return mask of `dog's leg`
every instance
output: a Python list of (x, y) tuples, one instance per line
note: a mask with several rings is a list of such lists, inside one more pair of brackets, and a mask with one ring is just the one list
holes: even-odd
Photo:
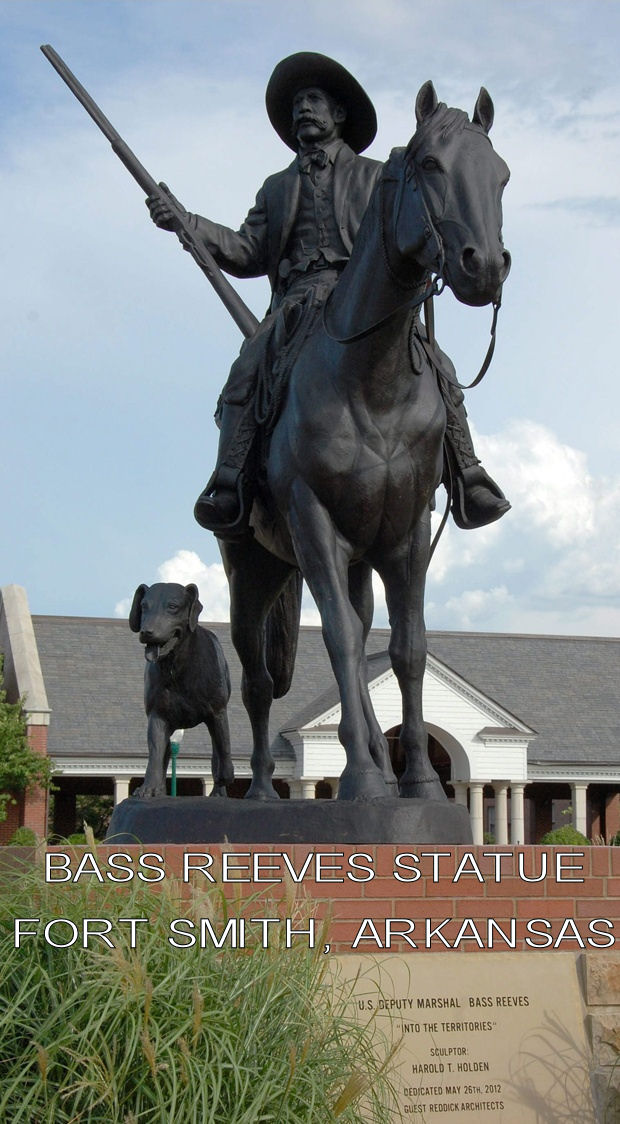
[(206, 721), (212, 743), (212, 757), (211, 761), (213, 780), (213, 788), (210, 796), (227, 797), (226, 786), (234, 780), (234, 769), (231, 754), (228, 718), (226, 709), (217, 713), (213, 713)]
[(171, 729), (168, 723), (161, 716), (152, 713), (148, 719), (148, 731), (147, 736), (149, 752), (148, 764), (143, 784), (136, 789), (133, 795), (143, 799), (153, 798), (166, 795), (166, 770), (170, 755), (170, 740)]

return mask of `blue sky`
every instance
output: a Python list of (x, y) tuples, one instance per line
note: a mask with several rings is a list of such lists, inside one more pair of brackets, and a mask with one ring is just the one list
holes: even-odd
[[(413, 132), (413, 103), (421, 82), (432, 77), (441, 99), (471, 111), (481, 83), (491, 91), (497, 112), (491, 139), (513, 170), (504, 205), (504, 234), (514, 262), (504, 293), (496, 357), (486, 381), (466, 399), (480, 454), (513, 503), (511, 515), (485, 531), (461, 532), (450, 526), (428, 576), (427, 621), (429, 627), (616, 635), (620, 632), (620, 463), (617, 398), (617, 305), (620, 234), (620, 5), (610, 0), (476, 0), (343, 0), (339, 3), (235, 0), (13, 0), (0, 4), (2, 63), (0, 70), (0, 192), (3, 218), (2, 325), (2, 533), (0, 582), (25, 585), (33, 612), (107, 616), (122, 612), (136, 585), (163, 577), (198, 581), (207, 616), (221, 619), (228, 609), (216, 542), (192, 520), (193, 501), (211, 472), (217, 442), (212, 409), (240, 343), (239, 333), (192, 262), (173, 239), (151, 226), (139, 190), (37, 48), (49, 41), (65, 59), (156, 178), (164, 178), (189, 209), (237, 227), (266, 175), (289, 163), (289, 153), (270, 127), (264, 108), (264, 87), (277, 60), (297, 50), (318, 50), (338, 58), (354, 72), (376, 104), (380, 131), (368, 154), (382, 159)], [(438, 339), (455, 361), (462, 381), (470, 381), (487, 347), (490, 312), (462, 308), (446, 291), (436, 309)], [(238, 286), (258, 316), (269, 300), (261, 279)], [(379, 590), (376, 623), (386, 623)]]

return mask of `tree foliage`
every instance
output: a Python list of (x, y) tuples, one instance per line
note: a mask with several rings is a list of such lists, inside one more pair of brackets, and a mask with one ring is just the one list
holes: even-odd
[(49, 788), (51, 783), (51, 763), (47, 757), (42, 757), (34, 751), (28, 742), (23, 700), (13, 703), (7, 701), (3, 672), (4, 658), (0, 653), (0, 821), (6, 819), (8, 803), (16, 803), (16, 796), (37, 786)]

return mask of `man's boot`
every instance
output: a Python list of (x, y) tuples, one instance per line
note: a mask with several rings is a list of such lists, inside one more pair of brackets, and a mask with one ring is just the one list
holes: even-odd
[(207, 485), (196, 501), (194, 509), (194, 517), (201, 526), (224, 538), (237, 538), (247, 531), (252, 499), (251, 484), (244, 470), (256, 432), (253, 400), (244, 404), (223, 403), (221, 411), (221, 427), (216, 468)]
[(499, 487), (488, 474), (475, 454), (461, 391), (439, 379), (447, 412), (447, 420), (444, 450), (444, 467), (443, 482), (452, 494), (451, 512), (457, 526), (463, 529), (471, 529), (484, 526), (501, 518), (510, 508), (510, 504)]

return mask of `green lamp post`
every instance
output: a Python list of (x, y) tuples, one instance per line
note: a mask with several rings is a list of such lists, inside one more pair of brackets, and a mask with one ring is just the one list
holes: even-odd
[(177, 773), (176, 766), (177, 758), (179, 754), (184, 733), (184, 729), (176, 729), (173, 733), (170, 740), (171, 756), (171, 796), (177, 797)]

